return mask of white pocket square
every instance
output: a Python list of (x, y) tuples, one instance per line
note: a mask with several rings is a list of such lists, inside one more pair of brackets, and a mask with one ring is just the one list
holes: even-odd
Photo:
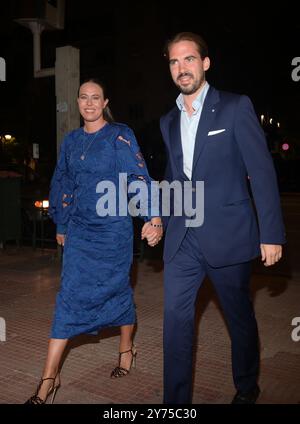
[(208, 136), (210, 136), (218, 134), (223, 132), (227, 130), (225, 129), (221, 129), (219, 130), (209, 131), (208, 134)]

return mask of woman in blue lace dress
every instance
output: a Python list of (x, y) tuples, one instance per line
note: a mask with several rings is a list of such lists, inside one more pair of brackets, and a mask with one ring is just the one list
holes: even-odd
[[(132, 219), (127, 210), (127, 184), (133, 182), (146, 184), (148, 197), (137, 203), (145, 221), (142, 231), (142, 238), (147, 238), (149, 245), (153, 246), (158, 243), (162, 236), (162, 224), (158, 214), (151, 210), (150, 198), (151, 180), (133, 132), (128, 126), (114, 122), (107, 105), (108, 101), (105, 95), (103, 84), (96, 80), (89, 80), (80, 86), (78, 97), (79, 110), (84, 122), (84, 126), (67, 134), (62, 144), (59, 159), (51, 183), (49, 212), (57, 227), (57, 243), (64, 246), (61, 286), (57, 295), (55, 311), (49, 343), (47, 359), (42, 378), (35, 393), (26, 403), (44, 403), (52, 393), (52, 401), (60, 384), (59, 369), (63, 353), (70, 338), (85, 333), (97, 333), (102, 327), (121, 326), (119, 365), (111, 372), (111, 377), (121, 377), (127, 375), (135, 361), (136, 349), (133, 343), (133, 331), (136, 318), (132, 289), (130, 285), (129, 276), (133, 253), (133, 236)], [(126, 210), (124, 214), (124, 203), (120, 206), (119, 198), (124, 199), (125, 192)], [(108, 189), (103, 191), (103, 183)]]

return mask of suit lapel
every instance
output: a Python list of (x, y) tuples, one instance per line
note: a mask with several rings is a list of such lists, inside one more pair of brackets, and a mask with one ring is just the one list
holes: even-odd
[(180, 112), (178, 108), (176, 106), (176, 108), (170, 122), (170, 144), (172, 153), (175, 160), (176, 165), (180, 174), (184, 173), (183, 172), (183, 155), (181, 139), (180, 120)]
[(206, 96), (203, 107), (197, 130), (196, 136), (194, 153), (193, 160), (193, 171), (201, 154), (205, 144), (207, 142), (208, 138), (207, 134), (212, 126), (216, 113), (216, 109), (217, 109), (216, 105), (219, 101), (219, 92), (212, 87), (210, 87)]

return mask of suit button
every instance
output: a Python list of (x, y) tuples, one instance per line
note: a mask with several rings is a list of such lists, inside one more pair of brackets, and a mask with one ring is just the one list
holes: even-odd
[(196, 192), (196, 188), (194, 186), (192, 189), (192, 192)]

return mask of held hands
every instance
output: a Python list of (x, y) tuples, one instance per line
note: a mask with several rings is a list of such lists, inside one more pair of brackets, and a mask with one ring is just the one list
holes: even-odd
[(264, 262), (264, 266), (269, 266), (273, 265), (281, 259), (282, 255), (282, 246), (280, 245), (265, 244), (261, 244), (260, 246), (261, 250), (261, 260)]
[(149, 246), (154, 247), (161, 239), (163, 235), (163, 228), (159, 226), (160, 227), (156, 227), (152, 225), (161, 225), (162, 223), (160, 218), (156, 217), (151, 219), (151, 222), (146, 222), (143, 227), (142, 229), (141, 238), (142, 240), (146, 238)]
[(65, 235), (63, 234), (56, 234), (56, 238), (58, 245), (64, 246), (65, 240)]

